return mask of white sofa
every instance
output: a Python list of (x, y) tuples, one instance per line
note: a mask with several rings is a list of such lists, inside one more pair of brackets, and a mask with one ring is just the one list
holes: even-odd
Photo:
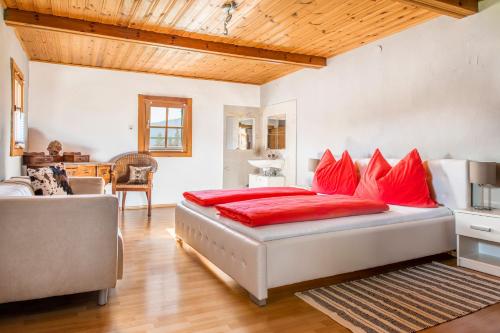
[(93, 291), (99, 291), (98, 304), (106, 305), (109, 288), (114, 288), (118, 279), (121, 279), (123, 270), (123, 242), (118, 226), (118, 199), (114, 196), (104, 194), (104, 181), (98, 177), (70, 177), (69, 181), (75, 195), (61, 196), (35, 196), (27, 178), (19, 177), (0, 183), (0, 303)]

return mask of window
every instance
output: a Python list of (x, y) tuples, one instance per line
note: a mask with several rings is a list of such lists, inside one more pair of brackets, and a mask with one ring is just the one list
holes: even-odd
[(11, 123), (11, 135), (10, 156), (22, 156), (25, 148), (25, 121), (24, 98), (24, 75), (11, 57), (11, 90), (12, 100)]
[(139, 151), (149, 151), (153, 156), (162, 157), (190, 157), (192, 154), (192, 132), (191, 128), (192, 112), (192, 100), (189, 98), (163, 97), (139, 95), (139, 129), (138, 127), (139, 140), (138, 145)]

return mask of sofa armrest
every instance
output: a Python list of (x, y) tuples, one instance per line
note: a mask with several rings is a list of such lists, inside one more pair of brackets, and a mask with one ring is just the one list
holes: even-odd
[(69, 177), (69, 183), (72, 189), (74, 194), (79, 194), (77, 195), (86, 194), (104, 194), (104, 190), (105, 182), (102, 177)]
[(0, 303), (68, 294), (111, 288), (115, 286), (117, 277), (118, 235), (118, 199), (113, 195), (75, 195), (74, 196), (30, 197), (5, 197), (0, 199), (0, 284)]

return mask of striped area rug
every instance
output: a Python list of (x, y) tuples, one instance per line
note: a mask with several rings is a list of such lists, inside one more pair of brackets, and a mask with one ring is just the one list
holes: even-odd
[(435, 262), (358, 280), (297, 293), (297, 296), (355, 333), (415, 332), (464, 316), (500, 301), (500, 279), (472, 273), (461, 268), (457, 268)]

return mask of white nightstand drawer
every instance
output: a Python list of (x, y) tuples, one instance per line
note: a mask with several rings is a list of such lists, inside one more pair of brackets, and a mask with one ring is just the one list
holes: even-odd
[(455, 217), (456, 223), (456, 233), (460, 235), (487, 240), (495, 242), (500, 242), (500, 219), (498, 218), (481, 215), (463, 213), (457, 212)]

